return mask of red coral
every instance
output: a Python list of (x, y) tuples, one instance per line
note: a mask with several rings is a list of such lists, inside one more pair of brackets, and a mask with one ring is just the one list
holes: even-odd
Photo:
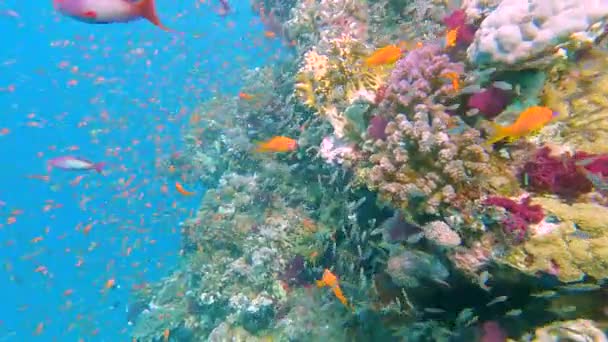
[[(533, 159), (527, 162), (523, 167), (522, 176), (527, 179), (527, 187), (533, 191), (542, 193), (546, 192), (556, 194), (566, 199), (574, 199), (580, 195), (591, 191), (594, 186), (578, 165), (579, 162), (593, 156), (583, 152), (578, 152), (573, 156), (567, 155), (563, 155), (559, 158), (552, 156), (549, 147), (545, 147), (537, 151)], [(591, 169), (597, 170), (602, 169), (599, 167), (595, 168), (593, 162), (585, 166), (586, 168), (592, 165)]]
[(579, 151), (575, 157), (575, 158), (583, 168), (587, 171), (596, 175), (604, 177), (608, 177), (608, 154), (600, 155), (599, 156), (593, 155), (585, 155)]
[(530, 197), (527, 197), (523, 199), (518, 203), (509, 198), (501, 197), (488, 197), (484, 203), (485, 205), (501, 207), (508, 211), (510, 215), (502, 222), (504, 226), (504, 230), (509, 233), (514, 234), (520, 241), (524, 237), (529, 225), (541, 222), (544, 217), (544, 213), (542, 207), (539, 205), (532, 205)]

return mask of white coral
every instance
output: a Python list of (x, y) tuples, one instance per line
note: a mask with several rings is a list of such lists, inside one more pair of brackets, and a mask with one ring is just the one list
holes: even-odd
[(608, 17), (608, 0), (503, 0), (483, 21), (475, 36), (475, 39), (467, 51), (469, 60), (474, 63), (501, 63), (509, 65), (532, 61), (544, 55), (547, 50), (589, 31), (594, 24)]
[(423, 226), (423, 231), (426, 238), (432, 241), (441, 246), (448, 247), (452, 247), (457, 246), (461, 244), (461, 239), (457, 232), (456, 232), (449, 226), (445, 222), (441, 221), (433, 221)]

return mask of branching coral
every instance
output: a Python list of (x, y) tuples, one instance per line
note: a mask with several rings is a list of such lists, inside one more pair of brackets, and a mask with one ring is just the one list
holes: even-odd
[(315, 109), (331, 123), (335, 131), (336, 136), (340, 138), (347, 133), (349, 122), (343, 114), (347, 107), (356, 101), (362, 99), (373, 104), (376, 90), (382, 85), (386, 70), (380, 68), (370, 69), (361, 62), (366, 53), (366, 46), (347, 35), (329, 41), (327, 51), (322, 54), (316, 47), (310, 50), (304, 55), (303, 63), (297, 76), (296, 93), (303, 103)]
[(447, 114), (445, 104), (453, 98), (454, 91), (450, 82), (442, 77), (449, 73), (461, 73), (464, 67), (460, 64), (451, 62), (438, 45), (428, 45), (411, 52), (397, 64), (390, 77), (386, 97), (380, 104), (377, 115), (389, 121), (385, 128), (386, 140), (376, 140), (370, 137), (363, 149), (369, 153), (369, 157), (360, 167), (358, 174), (371, 189), (378, 190), (381, 196), (396, 207), (404, 208), (420, 206), (421, 211), (428, 214), (439, 214), (442, 209), (455, 208), (463, 209), (474, 198), (479, 195), (479, 187), (494, 169), (489, 155), (480, 144), (480, 133)]

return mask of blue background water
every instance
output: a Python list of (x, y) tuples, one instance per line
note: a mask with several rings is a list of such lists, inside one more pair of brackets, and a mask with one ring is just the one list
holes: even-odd
[[(171, 185), (166, 195), (159, 190), (166, 180), (159, 176), (154, 161), (179, 149), (181, 132), (197, 103), (217, 93), (238, 93), (243, 70), (280, 58), (281, 42), (264, 38), (264, 29), (246, 1), (232, 2), (237, 12), (223, 19), (214, 12), (220, 4), (195, 1), (157, 1), (157, 9), (163, 23), (184, 34), (167, 34), (145, 21), (112, 25), (87, 25), (54, 13), (51, 1), (0, 0), (0, 35), (3, 41), (0, 51), (0, 130), (7, 127), (11, 132), (0, 136), (1, 173), (0, 182), (0, 276), (0, 341), (78, 341), (129, 341), (124, 311), (130, 290), (134, 285), (154, 281), (167, 274), (178, 260), (179, 232), (177, 226), (200, 201), (204, 185), (187, 185), (198, 195), (190, 198), (177, 195)], [(71, 154), (109, 163), (104, 174), (86, 173), (78, 185), (69, 184), (80, 174), (53, 170), (49, 182), (30, 176), (47, 174), (45, 163), (48, 158)], [(104, 283), (113, 277), (121, 287), (104, 292)], [(93, 222), (88, 236), (74, 227)], [(13, 225), (6, 222), (16, 209), (23, 210)], [(49, 269), (46, 276), (34, 270), (42, 265)], [(42, 321), (45, 327), (39, 336), (34, 331)], [(66, 289), (74, 289), (71, 297), (62, 295)], [(45, 238), (36, 244), (31, 240), (39, 236)], [(45, 204), (55, 207), (47, 211), (43, 210)], [(126, 247), (132, 247), (132, 254), (126, 255)], [(81, 257), (84, 262), (81, 267), (75, 265)], [(79, 150), (69, 151), (70, 146), (77, 146)]]

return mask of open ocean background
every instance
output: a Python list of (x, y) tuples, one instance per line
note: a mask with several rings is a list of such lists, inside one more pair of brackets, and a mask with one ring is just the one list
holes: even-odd
[[(180, 149), (180, 136), (197, 104), (218, 93), (237, 95), (245, 69), (270, 63), (288, 54), (280, 41), (265, 38), (263, 26), (246, 0), (230, 3), (237, 12), (223, 18), (216, 14), (219, 2), (157, 0), (157, 10), (163, 23), (184, 34), (165, 33), (144, 20), (127, 24), (95, 25), (81, 23), (55, 13), (51, 1), (0, 0), (0, 34), (3, 46), (0, 50), (0, 153), (1, 158), (0, 197), (0, 299), (0, 341), (129, 341), (125, 307), (132, 287), (163, 278), (179, 259), (179, 224), (198, 206), (205, 190), (202, 184), (184, 186), (198, 195), (186, 198), (176, 193), (173, 184), (159, 175), (157, 162)], [(48, 180), (45, 160), (64, 155), (73, 155), (108, 163), (104, 174), (52, 171)], [(104, 283), (113, 278), (120, 287), (104, 291)], [(92, 222), (92, 229), (85, 235), (82, 227)], [(47, 273), (35, 271), (40, 266), (46, 267)], [(162, 185), (168, 185), (168, 194), (161, 191)]]

